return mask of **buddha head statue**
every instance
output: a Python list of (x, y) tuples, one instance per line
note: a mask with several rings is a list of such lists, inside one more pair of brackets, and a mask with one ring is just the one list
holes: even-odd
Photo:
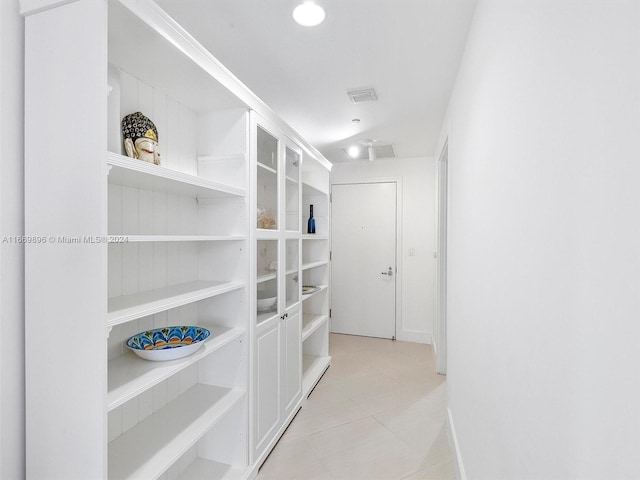
[(158, 133), (156, 127), (152, 121), (140, 112), (136, 112), (125, 116), (122, 121), (122, 132), (124, 141), (124, 145), (127, 156), (158, 165), (160, 165), (160, 155), (158, 147)]

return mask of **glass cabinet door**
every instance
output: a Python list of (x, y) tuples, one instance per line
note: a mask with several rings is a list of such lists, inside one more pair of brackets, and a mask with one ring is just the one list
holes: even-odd
[(300, 257), (299, 250), (299, 239), (288, 239), (286, 242), (286, 276), (285, 280), (286, 300), (286, 307), (288, 308), (299, 301), (300, 292), (299, 271), (299, 261)]
[(278, 304), (278, 240), (257, 240), (257, 268), (256, 272), (257, 290), (257, 298), (256, 302), (257, 308), (257, 324), (277, 314)]
[(286, 179), (285, 184), (285, 230), (292, 231), (298, 232), (300, 228), (300, 175), (301, 153), (295, 150), (291, 147), (287, 145), (285, 156), (285, 175)]
[(256, 186), (257, 228), (259, 229), (274, 230), (278, 229), (278, 139), (259, 126), (257, 128), (257, 182)]
[(256, 133), (256, 220), (259, 233), (256, 242), (256, 298), (257, 320), (258, 324), (277, 315), (279, 306), (279, 297), (281, 293), (279, 276), (282, 269), (279, 264), (279, 258), (281, 246), (277, 236), (266, 232), (280, 229), (280, 220), (278, 200), (278, 194), (279, 180), (278, 176), (280, 159), (279, 154), (280, 147), (278, 138), (261, 126), (257, 124)]

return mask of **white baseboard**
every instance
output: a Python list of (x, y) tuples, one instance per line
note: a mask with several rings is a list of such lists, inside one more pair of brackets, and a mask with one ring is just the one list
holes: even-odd
[(467, 480), (467, 478), (463, 463), (456, 432), (450, 408), (447, 408), (447, 422), (448, 426), (449, 442), (454, 454), (453, 463), (456, 480)]
[(406, 331), (398, 331), (396, 338), (399, 341), (403, 341), (416, 343), (431, 344), (433, 343), (433, 339), (431, 334), (422, 332)]

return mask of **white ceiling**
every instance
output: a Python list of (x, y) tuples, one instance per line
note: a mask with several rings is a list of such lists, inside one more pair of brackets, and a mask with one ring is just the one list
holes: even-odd
[[(370, 139), (379, 144), (393, 144), (397, 157), (432, 156), (463, 50), (475, 0), (316, 0), (326, 10), (326, 20), (319, 26), (307, 28), (296, 25), (291, 16), (292, 9), (302, 0), (156, 0), (160, 5), (269, 106), (332, 162), (349, 161), (342, 149), (361, 140)], [(378, 95), (378, 101), (353, 104), (347, 95), (348, 90), (373, 87)], [(360, 124), (353, 123), (352, 118), (361, 118)]]

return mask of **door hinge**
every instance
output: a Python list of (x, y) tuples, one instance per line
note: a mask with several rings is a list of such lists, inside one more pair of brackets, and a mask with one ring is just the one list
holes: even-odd
[(329, 261), (332, 261), (332, 251), (330, 251), (329, 254)]
[(332, 311), (330, 308), (329, 310), (329, 317), (330, 319), (332, 315)]

